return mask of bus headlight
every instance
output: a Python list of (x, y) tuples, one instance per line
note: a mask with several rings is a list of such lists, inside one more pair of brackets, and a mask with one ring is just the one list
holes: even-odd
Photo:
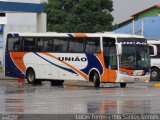
[(127, 72), (120, 71), (120, 74), (127, 75)]

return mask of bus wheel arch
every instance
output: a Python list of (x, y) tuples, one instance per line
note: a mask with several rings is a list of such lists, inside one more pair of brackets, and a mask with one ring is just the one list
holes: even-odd
[(153, 66), (152, 68), (151, 66), (151, 80), (156, 81), (158, 81), (160, 77), (160, 69), (157, 67)]
[(89, 81), (93, 82), (95, 87), (99, 87), (100, 85), (100, 76), (99, 72), (95, 69), (94, 69), (90, 71), (89, 76)]

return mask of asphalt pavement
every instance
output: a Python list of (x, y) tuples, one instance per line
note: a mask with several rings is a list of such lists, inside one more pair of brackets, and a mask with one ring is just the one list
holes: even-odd
[(45, 82), (41, 85), (34, 86), (26, 84), (23, 86), (19, 86), (16, 80), (0, 80), (0, 113), (13, 113), (36, 114), (90, 114), (95, 113), (99, 114), (112, 113), (118, 113), (116, 114), (123, 113), (160, 113), (160, 89), (152, 86), (156, 83), (152, 82), (147, 84), (142, 83), (140, 84), (128, 84), (126, 88), (120, 88), (118, 84), (102, 84), (100, 88), (94, 88), (93, 84), (88, 82), (74, 81), (65, 82), (63, 86), (55, 87), (57, 86), (51, 86), (49, 82)]
[(14, 79), (15, 80), (17, 78), (7, 77), (3, 74), (5, 73), (0, 72), (0, 80), (10, 80)]
[[(42, 85), (29, 85), (25, 82), (24, 86), (20, 86), (16, 79), (7, 79), (0, 73), (1, 78), (5, 78), (0, 80), (0, 119), (3, 118), (7, 119), (5, 115), (17, 115), (23, 119), (27, 117), (24, 115), (29, 115), (29, 119), (35, 118), (35, 120), (47, 119), (51, 118), (57, 120), (61, 120), (63, 117), (65, 120), (83, 120), (95, 117), (97, 116), (90, 116), (98, 114), (98, 115), (109, 114), (113, 115), (116, 114), (120, 115), (133, 114), (151, 114), (160, 115), (160, 87), (155, 87), (155, 84), (159, 84), (159, 82), (140, 83), (128, 84), (126, 88), (120, 88), (119, 84), (114, 84), (110, 83), (106, 84), (101, 84), (100, 88), (95, 88), (93, 83), (89, 82), (75, 81), (65, 81), (63, 86), (51, 86), (50, 82), (43, 82)], [(159, 120), (160, 116), (156, 116), (155, 120)], [(66, 115), (73, 115), (68, 117), (68, 119)], [(84, 114), (86, 116), (80, 116)], [(50, 118), (44, 118), (48, 116)]]

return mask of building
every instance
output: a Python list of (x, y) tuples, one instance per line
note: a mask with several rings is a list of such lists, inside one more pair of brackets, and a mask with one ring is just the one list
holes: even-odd
[(132, 15), (131, 14), (131, 18), (118, 24), (119, 27), (122, 27), (130, 23), (134, 20), (134, 21), (147, 17), (160, 16), (160, 5), (155, 5), (151, 7), (144, 10), (138, 12)]
[(112, 32), (119, 33), (125, 33), (129, 34), (142, 35), (146, 37), (148, 39), (160, 39), (160, 5), (155, 5), (151, 7), (136, 13), (133, 15), (132, 15), (130, 19), (123, 22), (118, 25), (120, 27)]
[(6, 36), (8, 32), (46, 32), (46, 15), (44, 12), (44, 5), (41, 3), (45, 1), (43, 0), (0, 0), (0, 63), (2, 63), (4, 54), (4, 48), (6, 41)]

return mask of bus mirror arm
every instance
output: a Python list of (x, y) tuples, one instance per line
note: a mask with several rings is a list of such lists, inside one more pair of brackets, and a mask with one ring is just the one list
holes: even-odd
[(117, 55), (121, 55), (122, 53), (122, 44), (120, 43), (116, 43), (117, 51)]
[(153, 52), (154, 54), (149, 55), (151, 56), (156, 56), (157, 54), (157, 46), (155, 45), (148, 44), (149, 46), (153, 48)]

